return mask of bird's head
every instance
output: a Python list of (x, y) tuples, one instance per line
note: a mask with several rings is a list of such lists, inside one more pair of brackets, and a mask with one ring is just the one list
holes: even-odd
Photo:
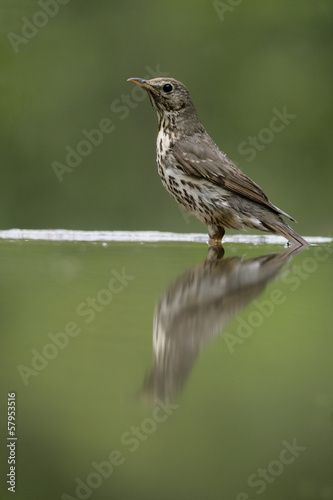
[(188, 119), (192, 122), (192, 125), (201, 123), (199, 119), (189, 93), (184, 84), (172, 78), (156, 78), (148, 80), (137, 78), (130, 78), (127, 80), (145, 89), (146, 90), (152, 104), (156, 109), (160, 120), (164, 117), (174, 117), (180, 126), (181, 123), (187, 122), (186, 126), (189, 127)]
[(172, 78), (158, 78), (147, 80), (136, 78), (130, 78), (129, 81), (141, 87), (146, 90), (153, 105), (158, 111), (165, 111), (170, 113), (174, 112), (178, 112), (192, 102), (188, 91), (182, 83)]

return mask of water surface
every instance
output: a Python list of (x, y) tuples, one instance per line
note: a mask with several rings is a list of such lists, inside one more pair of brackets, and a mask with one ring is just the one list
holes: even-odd
[[(1, 240), (1, 390), (4, 408), (8, 392), (16, 392), (17, 426), (17, 471), (16, 498), (26, 500), (42, 498), (141, 499), (254, 499), (333, 499), (332, 461), (333, 441), (332, 287), (333, 249), (331, 242), (314, 245), (299, 253), (277, 244), (226, 243), (223, 250), (211, 249), (203, 242), (89, 242), (7, 240)], [(1, 486), (1, 497), (10, 498), (6, 486)], [(2, 455), (6, 470), (7, 451), (3, 443)]]

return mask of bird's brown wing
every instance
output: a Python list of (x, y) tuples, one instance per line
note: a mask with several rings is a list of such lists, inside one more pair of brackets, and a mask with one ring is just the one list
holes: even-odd
[(198, 177), (202, 177), (216, 184), (237, 194), (268, 207), (277, 213), (285, 216), (291, 220), (296, 221), (291, 216), (281, 210), (270, 202), (261, 188), (241, 171), (216, 145), (209, 137), (209, 135), (199, 136), (194, 135), (189, 138), (185, 138), (178, 141), (172, 146), (172, 152), (180, 168), (186, 173)]

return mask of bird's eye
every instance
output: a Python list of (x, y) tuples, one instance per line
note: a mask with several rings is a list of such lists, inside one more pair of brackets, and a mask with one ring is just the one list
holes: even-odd
[(163, 86), (163, 90), (165, 93), (169, 93), (173, 90), (173, 86), (169, 83), (168, 83)]

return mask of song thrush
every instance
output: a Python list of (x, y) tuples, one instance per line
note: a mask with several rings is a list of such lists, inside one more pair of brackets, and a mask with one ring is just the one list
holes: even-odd
[(157, 139), (157, 157), (158, 171), (164, 186), (172, 197), (189, 213), (206, 225), (211, 240), (221, 241), (225, 232), (224, 227), (239, 229), (247, 227), (282, 235), (291, 243), (299, 245), (309, 244), (282, 219), (281, 215), (295, 221), (292, 217), (271, 203), (261, 188), (242, 172), (218, 147), (207, 133), (200, 120), (187, 89), (181, 82), (171, 78), (156, 78), (148, 80), (130, 77), (129, 81), (146, 90), (153, 106), (157, 111), (159, 127)]

